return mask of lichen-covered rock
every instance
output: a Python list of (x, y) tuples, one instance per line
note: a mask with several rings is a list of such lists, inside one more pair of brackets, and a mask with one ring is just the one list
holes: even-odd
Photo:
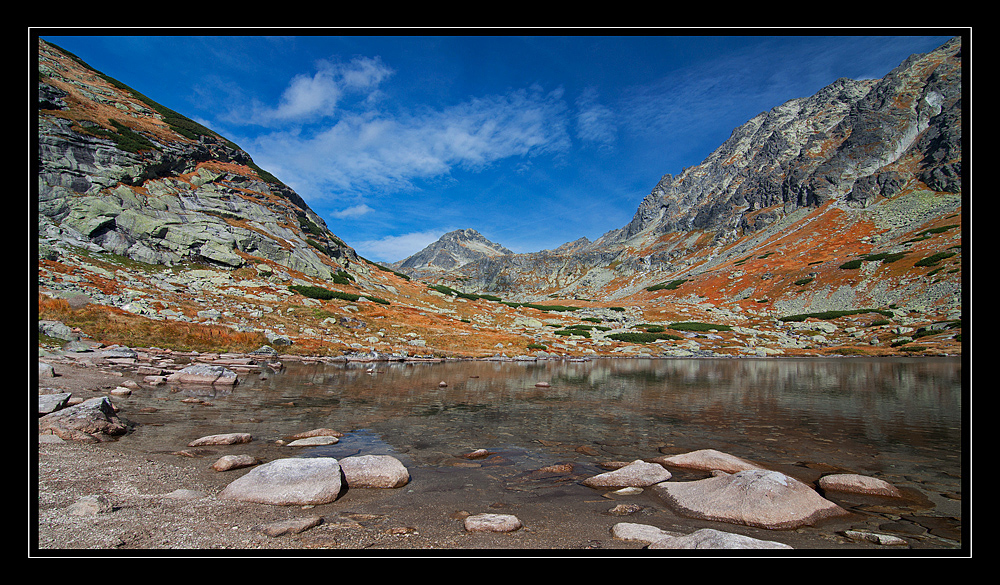
[(226, 433), (210, 435), (201, 437), (192, 441), (187, 445), (190, 447), (216, 445), (226, 445), (248, 443), (253, 439), (251, 433), (243, 433), (237, 432), (235, 433)]
[(187, 384), (228, 385), (235, 385), (238, 381), (237, 374), (231, 370), (223, 366), (203, 364), (194, 364), (167, 376), (167, 382)]
[(686, 535), (659, 539), (650, 544), (649, 549), (792, 549), (793, 547), (783, 543), (755, 538), (743, 535), (705, 528)]
[(484, 513), (466, 517), (464, 521), (464, 526), (467, 531), (472, 532), (512, 532), (522, 528), (522, 523), (515, 515), (502, 514)]
[(214, 470), (219, 472), (248, 467), (260, 463), (260, 460), (255, 457), (244, 454), (239, 455), (226, 455), (217, 460), (211, 467)]

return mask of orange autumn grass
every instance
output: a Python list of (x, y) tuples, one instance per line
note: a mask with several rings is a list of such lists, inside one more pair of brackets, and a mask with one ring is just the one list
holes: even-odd
[(190, 323), (153, 320), (112, 307), (89, 305), (73, 309), (65, 299), (55, 299), (38, 294), (39, 320), (57, 320), (73, 328), (77, 328), (93, 339), (106, 345), (122, 345), (130, 347), (155, 347), (184, 351), (215, 352), (243, 352), (255, 350), (267, 343), (266, 336), (257, 332), (239, 332), (227, 327)]

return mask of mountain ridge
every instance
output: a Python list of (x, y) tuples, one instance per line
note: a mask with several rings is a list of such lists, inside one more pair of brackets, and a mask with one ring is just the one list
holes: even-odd
[[(395, 267), (368, 262), (338, 236), (296, 193), (258, 166), (237, 146), (38, 39), (36, 240), (39, 328), (49, 333), (52, 321), (65, 321), (95, 343), (131, 345), (145, 343), (206, 351), (255, 349), (265, 342), (292, 353), (346, 358), (479, 356), (637, 356), (821, 355), (841, 351), (870, 355), (961, 352), (960, 328), (962, 315), (963, 229), (961, 104), (950, 97), (961, 90), (961, 51), (915, 57), (895, 71), (896, 85), (873, 79), (864, 108), (816, 104), (818, 132), (805, 133), (802, 125), (780, 125), (780, 115), (806, 103), (794, 102), (739, 129), (715, 152), (715, 166), (696, 166), (660, 180), (628, 225), (593, 241), (581, 238), (543, 252), (513, 253), (471, 229), (457, 230), (477, 245), (460, 247), (451, 268), (415, 278)], [(716, 323), (722, 332), (691, 339), (636, 340), (636, 327), (669, 326), (672, 321)], [(888, 123), (910, 117), (868, 116), (880, 104), (906, 104), (915, 121), (898, 132), (912, 148), (879, 148), (892, 136), (869, 120)], [(803, 313), (840, 321), (821, 339), (791, 333), (786, 320)], [(863, 138), (874, 141), (873, 156), (852, 158), (849, 146)], [(710, 186), (713, 172), (727, 192), (683, 191), (683, 185)], [(881, 156), (890, 160), (866, 175), (857, 170)], [(921, 94), (889, 91), (892, 87), (938, 88)], [(936, 331), (900, 349), (913, 331)], [(860, 85), (844, 81), (839, 96), (862, 91)], [(850, 315), (878, 310), (879, 320)], [(760, 133), (769, 124), (783, 132)]]
[[(458, 269), (453, 277), (472, 291), (491, 293), (522, 291), (525, 295), (572, 294), (586, 296), (616, 280), (605, 268), (617, 261), (617, 267), (650, 273), (650, 280), (639, 285), (648, 286), (676, 271), (673, 258), (696, 251), (695, 247), (677, 247), (684, 234), (697, 234), (698, 248), (709, 244), (719, 251), (791, 215), (825, 207), (842, 209), (861, 218), (866, 207), (925, 191), (942, 194), (942, 213), (956, 211), (952, 195), (961, 194), (962, 42), (957, 36), (930, 53), (911, 56), (881, 79), (860, 80), (838, 79), (812, 96), (790, 99), (733, 130), (732, 135), (700, 164), (685, 169), (677, 176), (666, 174), (643, 200), (629, 224), (608, 232), (592, 242), (561, 246), (555, 250), (495, 259), (481, 259)], [(943, 292), (934, 297), (925, 295), (920, 304), (949, 303), (953, 293)], [(601, 292), (621, 296), (622, 289)], [(575, 250), (576, 258), (568, 258), (569, 247)], [(889, 301), (906, 301), (906, 294)], [(548, 266), (550, 278), (542, 278)]]

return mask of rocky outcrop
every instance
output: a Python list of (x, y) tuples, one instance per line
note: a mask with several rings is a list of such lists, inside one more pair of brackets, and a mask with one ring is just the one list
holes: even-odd
[(40, 255), (55, 259), (70, 246), (96, 252), (108, 252), (150, 264), (172, 265), (187, 261), (237, 269), (255, 259), (273, 262), (313, 277), (329, 279), (349, 262), (360, 261), (355, 252), (331, 233), (324, 223), (295, 192), (255, 165), (248, 154), (217, 134), (155, 103), (40, 40), (38, 59), (38, 221)]
[[(699, 165), (684, 170), (679, 176), (665, 175), (641, 204), (630, 224), (597, 240), (604, 245), (628, 242), (643, 234), (654, 236), (673, 231), (709, 228), (723, 237), (737, 229), (755, 231), (755, 224), (745, 221), (752, 211), (774, 206), (816, 206), (834, 198), (864, 204), (877, 197), (893, 194), (910, 181), (919, 180), (938, 190), (960, 193), (962, 92), (961, 73), (961, 39), (955, 38), (931, 53), (912, 56), (880, 80), (839, 79), (812, 96), (789, 101), (759, 115), (733, 131), (731, 137)], [(915, 175), (906, 171), (912, 163), (918, 170)]]

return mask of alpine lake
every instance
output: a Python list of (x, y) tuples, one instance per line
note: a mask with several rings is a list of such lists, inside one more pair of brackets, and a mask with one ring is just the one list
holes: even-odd
[[(422, 546), (449, 548), (534, 548), (545, 535), (560, 533), (569, 548), (640, 548), (613, 540), (609, 531), (618, 521), (645, 524), (684, 534), (707, 527), (790, 544), (797, 549), (888, 554), (919, 550), (943, 553), (962, 549), (963, 483), (967, 451), (961, 358), (848, 358), (686, 359), (620, 359), (512, 361), (462, 360), (435, 363), (286, 361), (278, 368), (240, 375), (238, 385), (223, 387), (164, 385), (137, 392), (120, 402), (124, 416), (141, 424), (119, 443), (132, 442), (137, 449), (180, 450), (196, 437), (227, 432), (250, 432), (255, 440), (214, 454), (247, 453), (266, 461), (282, 457), (344, 457), (360, 454), (389, 454), (400, 460), (410, 472), (410, 483), (398, 489), (347, 489), (337, 501), (316, 508), (321, 514), (386, 515), (433, 540)], [(907, 494), (905, 501), (856, 496), (826, 496), (853, 514), (793, 530), (770, 530), (678, 516), (650, 490), (626, 496), (581, 485), (583, 479), (609, 470), (606, 464), (714, 448), (813, 484), (825, 473), (856, 473), (886, 480)], [(484, 512), (515, 514), (525, 526), (518, 532), (473, 538), (462, 534), (460, 517)], [(344, 433), (336, 444), (302, 448), (281, 445), (290, 435), (316, 428), (332, 428)], [(905, 546), (884, 546), (845, 537), (846, 530), (871, 531), (903, 538)], [(707, 478), (709, 473), (673, 468), (671, 482)], [(620, 503), (632, 504), (626, 516), (611, 511)], [(484, 458), (467, 457), (478, 448), (488, 451)], [(186, 396), (201, 399), (203, 403), (182, 402)]]

